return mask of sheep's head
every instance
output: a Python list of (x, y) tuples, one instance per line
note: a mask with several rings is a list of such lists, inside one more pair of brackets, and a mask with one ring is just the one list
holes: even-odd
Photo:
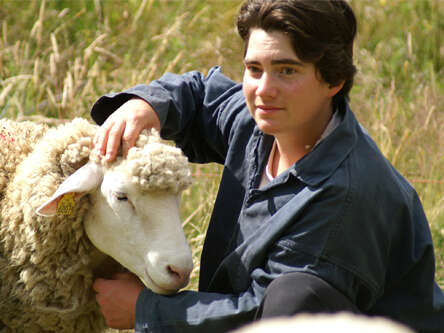
[(50, 200), (38, 209), (40, 215), (49, 215), (57, 213), (69, 213), (70, 205), (75, 204), (79, 197), (89, 193), (93, 205), (85, 220), (85, 229), (92, 243), (103, 252), (109, 255), (138, 276), (153, 291), (166, 294), (174, 292), (186, 285), (192, 266), (192, 256), (184, 235), (179, 215), (179, 196), (181, 191), (191, 184), (191, 176), (187, 160), (179, 149), (161, 142), (158, 137), (144, 133), (135, 148), (130, 149), (127, 159), (120, 157), (113, 163), (107, 164), (93, 152), (88, 163), (65, 180)]

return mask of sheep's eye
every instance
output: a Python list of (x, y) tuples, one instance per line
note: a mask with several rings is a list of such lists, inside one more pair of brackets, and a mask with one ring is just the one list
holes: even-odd
[(128, 201), (128, 196), (127, 198), (126, 194), (122, 193), (115, 193), (115, 196), (118, 201)]

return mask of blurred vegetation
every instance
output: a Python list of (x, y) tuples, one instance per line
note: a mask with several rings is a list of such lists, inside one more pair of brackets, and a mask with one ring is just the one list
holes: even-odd
[[(32, 0), (24, 1), (0, 0), (0, 117), (4, 117), (51, 122), (51, 119), (69, 119), (75, 117), (89, 117), (89, 110), (98, 97), (111, 91), (118, 91), (139, 83), (147, 83), (168, 71), (179, 73), (195, 69), (205, 73), (213, 65), (221, 65), (225, 73), (237, 81), (241, 80), (243, 46), (235, 31), (235, 17), (241, 2), (229, 0), (188, 0), (178, 1), (156, 0), (103, 1), (95, 0)], [(360, 23), (355, 51), (355, 59), (359, 70), (351, 96), (352, 107), (360, 120), (376, 140), (383, 152), (418, 191), (428, 216), (436, 246), (437, 268), (437, 280), (444, 286), (444, 80), (444, 0), (350, 0)], [(194, 251), (196, 267), (190, 288), (196, 288), (200, 250), (218, 186), (220, 166), (195, 166), (195, 185), (184, 193), (182, 209), (185, 227)]]

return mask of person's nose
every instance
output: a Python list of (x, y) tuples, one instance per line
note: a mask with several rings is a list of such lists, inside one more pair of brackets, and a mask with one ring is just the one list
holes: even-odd
[(258, 85), (256, 91), (256, 95), (260, 97), (275, 97), (277, 93), (277, 88), (276, 83), (271, 73), (264, 72), (261, 76), (261, 77), (258, 81)]

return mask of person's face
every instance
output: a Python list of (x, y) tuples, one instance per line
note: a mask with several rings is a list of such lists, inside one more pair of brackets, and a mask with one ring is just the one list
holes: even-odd
[(250, 36), (244, 60), (245, 68), (243, 83), (243, 90), (249, 110), (260, 129), (265, 133), (276, 136), (283, 134), (292, 136), (310, 132), (312, 129), (316, 130), (320, 123), (327, 121), (331, 115), (331, 98), (343, 86), (331, 87), (323, 81), (319, 79), (313, 64), (302, 62), (297, 56), (292, 47), (289, 37), (281, 32), (267, 32), (261, 29), (253, 29)]

